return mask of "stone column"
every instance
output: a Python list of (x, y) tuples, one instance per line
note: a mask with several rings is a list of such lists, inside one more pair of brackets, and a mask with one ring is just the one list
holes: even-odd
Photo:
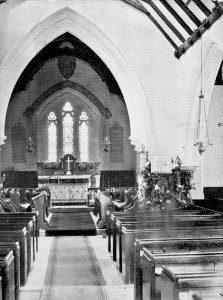
[(136, 178), (138, 186), (138, 202), (139, 206), (143, 207), (145, 198), (144, 189), (142, 185), (142, 182), (143, 178), (141, 174), (141, 173), (145, 166), (148, 161), (148, 152), (144, 145), (141, 142), (137, 141), (133, 141), (135, 142), (131, 144), (134, 144), (137, 157), (136, 164)]
[(1, 179), (2, 164), (2, 159), (1, 146), (4, 145), (4, 142), (6, 138), (5, 136), (0, 136), (0, 197), (1, 195), (1, 190), (3, 186), (3, 183)]
[(136, 143), (135, 144), (135, 150), (137, 155), (136, 166), (136, 172), (137, 182), (139, 185), (139, 180), (141, 176), (141, 172), (143, 169), (145, 165), (148, 160), (148, 152), (145, 148), (145, 147), (142, 143), (138, 142)]

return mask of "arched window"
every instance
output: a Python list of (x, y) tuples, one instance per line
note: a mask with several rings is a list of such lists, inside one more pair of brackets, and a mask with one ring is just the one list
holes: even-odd
[(116, 121), (109, 131), (110, 139), (111, 146), (110, 144), (110, 162), (113, 163), (120, 163), (124, 162), (123, 142), (123, 129)]
[(63, 154), (73, 154), (73, 148), (74, 150), (73, 143), (73, 122), (74, 124), (73, 115), (74, 115), (73, 108), (70, 102), (66, 102), (64, 106), (62, 111), (63, 121)]
[(48, 161), (51, 162), (56, 162), (57, 160), (57, 118), (54, 112), (50, 112), (47, 119), (48, 127)]
[(80, 161), (84, 162), (88, 162), (89, 158), (89, 140), (88, 129), (89, 119), (86, 113), (86, 112), (83, 111), (80, 116), (79, 119), (79, 143), (80, 157)]
[(16, 125), (12, 127), (12, 162), (13, 162), (17, 163), (26, 162), (26, 138), (25, 127), (20, 125)]

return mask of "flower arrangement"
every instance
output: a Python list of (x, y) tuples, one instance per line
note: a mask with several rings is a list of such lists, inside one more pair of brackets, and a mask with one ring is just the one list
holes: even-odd
[[(74, 168), (74, 174), (77, 175), (84, 175), (86, 174), (91, 175), (95, 175), (99, 174), (99, 167), (100, 163), (98, 162), (76, 162)], [(61, 163), (59, 162), (39, 162), (38, 164), (37, 162), (38, 168), (38, 174), (41, 175), (46, 175), (50, 176), (56, 174), (60, 174), (58, 173), (64, 174), (64, 172), (62, 169)]]
[(60, 171), (61, 169), (61, 163), (59, 162), (39, 162), (38, 164), (37, 162), (38, 170), (38, 174), (41, 175), (52, 175), (56, 172)]
[(158, 173), (151, 173), (151, 163), (147, 163), (144, 168), (142, 172), (142, 178), (141, 196), (139, 202), (139, 206), (146, 206), (147, 209), (151, 210), (158, 209), (162, 210), (165, 209), (169, 209), (179, 207), (186, 207), (191, 205), (192, 203), (190, 192), (194, 187), (191, 182), (193, 174), (192, 170), (181, 170), (181, 165), (180, 163), (174, 168), (170, 174)]
[(91, 175), (95, 175), (99, 174), (99, 167), (100, 163), (98, 162), (77, 162), (74, 169), (74, 173), (78, 175), (84, 175), (86, 174)]

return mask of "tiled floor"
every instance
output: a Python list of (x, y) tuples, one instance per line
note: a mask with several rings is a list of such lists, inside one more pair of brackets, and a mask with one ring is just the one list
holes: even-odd
[[(106, 286), (103, 287), (107, 296), (106, 299), (115, 300), (123, 299), (128, 300), (133, 300), (133, 285), (124, 285), (115, 264), (110, 257), (107, 251), (107, 239), (101, 235), (89, 237), (92, 244), (106, 283)], [(21, 288), (20, 300), (39, 300), (41, 296), (41, 292), (44, 285), (44, 281), (47, 265), (51, 242), (53, 237), (40, 236), (39, 241), (39, 249), (33, 270), (30, 274), (26, 286)], [(65, 295), (63, 295), (62, 299), (72, 300), (79, 299), (79, 295), (81, 295), (81, 300), (92, 300), (91, 287), (81, 286), (77, 286), (72, 288), (72, 295), (70, 289), (66, 296), (66, 288), (64, 288)]]

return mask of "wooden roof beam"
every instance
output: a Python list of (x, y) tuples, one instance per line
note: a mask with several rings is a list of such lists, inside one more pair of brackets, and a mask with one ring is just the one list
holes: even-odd
[(141, 3), (140, 1), (136, 0), (121, 0), (123, 1), (135, 8), (146, 14), (149, 18), (159, 30), (165, 37), (173, 47), (177, 50), (179, 48), (169, 35), (166, 32), (162, 27), (149, 12)]
[(202, 1), (198, 0), (192, 0), (198, 7), (207, 17), (211, 15), (211, 11), (204, 5)]
[(137, 9), (146, 14), (148, 13), (149, 14), (148, 10), (142, 5), (140, 1), (136, 0), (123, 0), (121, 1), (125, 2), (131, 6)]
[(176, 28), (164, 15), (160, 10), (153, 2), (152, 0), (141, 0), (144, 2), (150, 5), (152, 8), (163, 21), (173, 32), (178, 38), (181, 42), (185, 42), (185, 38), (183, 36)]
[(160, 0), (160, 1), (163, 5), (173, 16), (177, 21), (184, 29), (190, 36), (193, 32), (193, 31), (185, 22), (178, 14), (169, 4), (166, 0)]
[(200, 26), (201, 24), (201, 22), (193, 13), (184, 3), (182, 0), (174, 0), (180, 7), (188, 16), (197, 26)]
[(163, 21), (171, 30), (177, 37), (182, 43), (183, 41), (184, 43), (185, 39), (183, 36), (176, 28), (165, 16), (160, 10), (154, 3), (152, 0), (141, 0), (144, 2), (150, 5), (152, 8)]
[(222, 1), (219, 5), (214, 8), (212, 14), (202, 22), (202, 23), (194, 32), (174, 53), (175, 57), (179, 59), (192, 45), (210, 28), (223, 14), (223, 3)]

